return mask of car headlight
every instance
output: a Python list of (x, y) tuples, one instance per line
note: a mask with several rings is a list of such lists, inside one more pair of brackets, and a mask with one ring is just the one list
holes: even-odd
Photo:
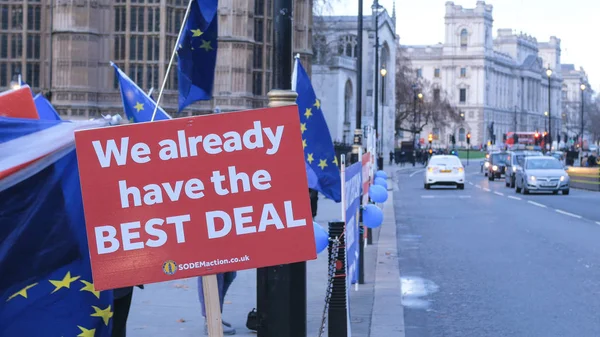
[(427, 168), (427, 171), (431, 173), (433, 172), (433, 168), (432, 167), (428, 167), (430, 168)]
[(517, 169), (516, 166), (513, 166), (512, 169), (513, 172), (516, 172)]
[(565, 181), (567, 177), (568, 176), (561, 176), (560, 179), (561, 182)]
[(529, 175), (528, 180), (535, 181), (536, 179), (536, 177), (534, 176), (530, 176)]
[(485, 162), (484, 166), (487, 168), (488, 166), (489, 168), (489, 162)]
[(495, 164), (492, 168), (493, 171), (497, 171), (498, 169), (498, 168)]

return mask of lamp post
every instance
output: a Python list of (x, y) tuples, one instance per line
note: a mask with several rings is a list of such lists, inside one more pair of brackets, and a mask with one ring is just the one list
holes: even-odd
[(379, 121), (378, 114), (378, 89), (379, 63), (379, 45), (378, 24), (379, 26), (378, 17), (378, 10), (383, 7), (378, 3), (378, 0), (374, 0), (372, 7), (372, 13), (375, 17), (375, 60), (374, 93), (374, 129), (376, 137), (376, 142), (379, 141), (376, 145), (376, 154), (378, 169), (383, 169), (383, 162), (380, 163), (380, 158), (381, 154), (380, 152), (378, 143), (382, 143), (379, 140), (379, 129), (378, 125)]
[(362, 82), (363, 44), (363, 0), (358, 0), (358, 13), (357, 46), (357, 87), (356, 110), (356, 120), (351, 163), (359, 162), (362, 158), (358, 158), (359, 149), (362, 145), (362, 135), (363, 137), (362, 128)]
[(412, 128), (413, 134), (413, 158), (412, 162), (413, 164), (413, 168), (416, 164), (416, 153), (417, 141), (416, 137), (417, 133), (417, 100), (422, 98), (423, 97), (422, 93), (417, 93), (418, 86), (415, 83), (412, 88), (413, 88), (413, 124)]
[(385, 94), (385, 77), (387, 74), (387, 69), (385, 68), (385, 64), (382, 64), (382, 68), (380, 69), (381, 81), (381, 109), (382, 113), (381, 124), (381, 151), (383, 156), (384, 144), (384, 128), (385, 114), (384, 110)]
[(582, 83), (580, 86), (581, 92), (581, 126), (580, 124), (581, 130), (580, 129), (581, 134), (581, 138), (579, 156), (580, 164), (583, 151), (583, 145), (584, 125), (584, 94), (586, 89), (586, 85)]
[(551, 119), (552, 121), (551, 112), (551, 77), (553, 72), (550, 68), (549, 64), (547, 70), (546, 68), (546, 73), (548, 80), (548, 138), (550, 146), (550, 151), (552, 148), (552, 126)]

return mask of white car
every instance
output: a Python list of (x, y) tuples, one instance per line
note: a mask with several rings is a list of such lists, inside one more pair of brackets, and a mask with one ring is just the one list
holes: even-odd
[(433, 155), (430, 159), (426, 168), (424, 176), (424, 188), (428, 189), (432, 186), (436, 185), (455, 186), (459, 189), (464, 189), (465, 177), (464, 168), (459, 158), (453, 155)]

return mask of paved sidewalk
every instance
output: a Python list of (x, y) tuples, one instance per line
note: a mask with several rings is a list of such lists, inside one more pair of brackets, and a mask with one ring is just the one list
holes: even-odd
[[(203, 336), (203, 320), (197, 294), (197, 278), (193, 278), (147, 285), (144, 290), (135, 289), (128, 324), (128, 337), (182, 337)], [(375, 281), (377, 262), (377, 244), (380, 229), (373, 232), (374, 243), (365, 249), (365, 285), (360, 285), (358, 291), (352, 290), (350, 299), (351, 307), (351, 327), (353, 336), (369, 336), (375, 291)], [(237, 329), (237, 336), (256, 336), (256, 334), (245, 328), (247, 313), (256, 306), (256, 270), (239, 271), (225, 299), (223, 318)], [(319, 255), (318, 259), (307, 263), (307, 328), (309, 337), (317, 337), (323, 311), (327, 276), (327, 254), (325, 250)], [(328, 222), (341, 219), (340, 205), (320, 197), (316, 222), (326, 227)], [(386, 204), (386, 216), (389, 216), (389, 209), (393, 209), (391, 196)], [(384, 268), (393, 268), (387, 264)], [(402, 317), (395, 317), (396, 321)], [(323, 336), (327, 336), (327, 329)]]

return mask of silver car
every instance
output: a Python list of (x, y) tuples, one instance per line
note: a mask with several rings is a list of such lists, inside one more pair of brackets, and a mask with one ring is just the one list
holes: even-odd
[(516, 192), (526, 194), (532, 191), (541, 192), (551, 192), (556, 195), (561, 190), (563, 195), (568, 195), (570, 190), (569, 187), (569, 177), (564, 167), (556, 158), (548, 156), (539, 157), (526, 157), (522, 166), (518, 167), (516, 173)]

